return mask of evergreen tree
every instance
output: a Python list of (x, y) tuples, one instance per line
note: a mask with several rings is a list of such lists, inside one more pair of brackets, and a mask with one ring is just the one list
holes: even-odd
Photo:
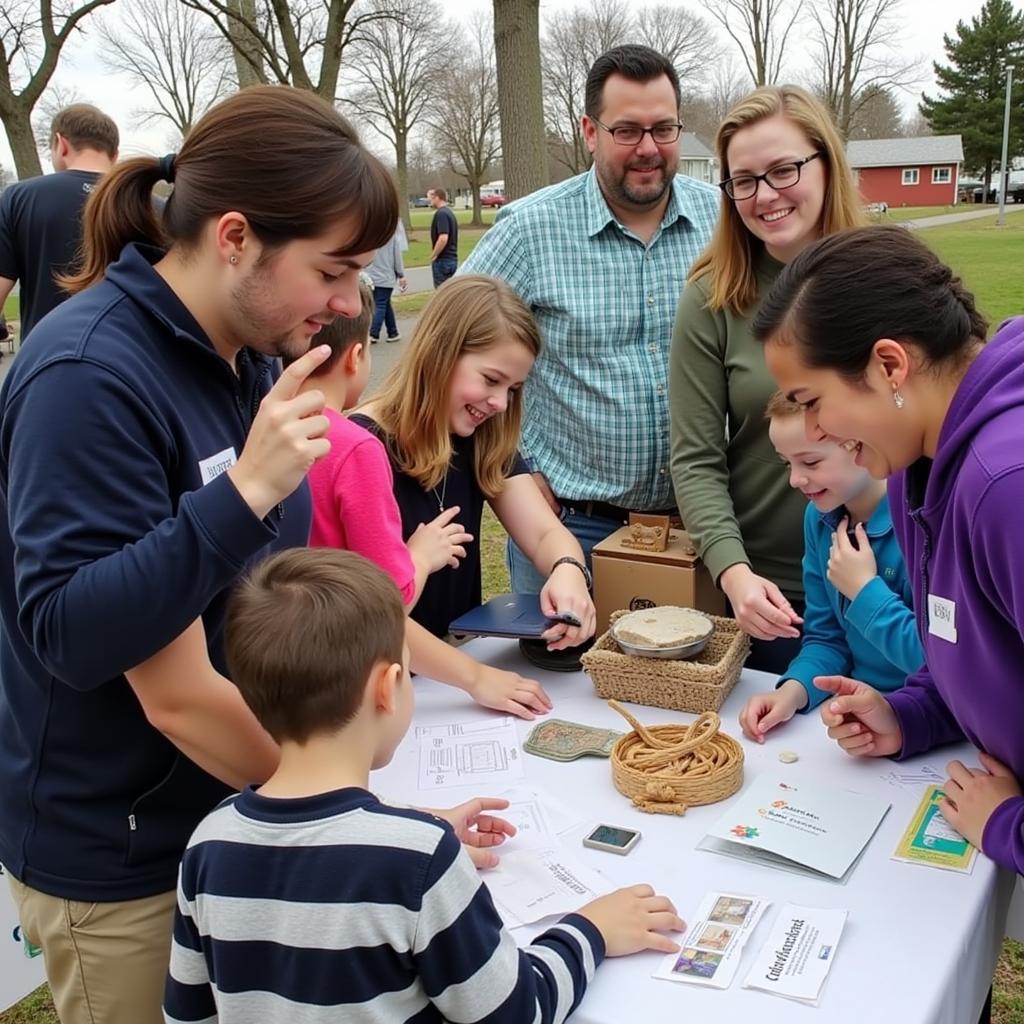
[(934, 99), (923, 94), (920, 110), (936, 134), (960, 134), (963, 139), (966, 166), (973, 171), (984, 169), (985, 196), (989, 189), (993, 168), (1001, 156), (1004, 113), (1006, 66), (1012, 62), (1015, 66), (1010, 125), (1009, 157), (1019, 155), (1024, 147), (1024, 13), (1016, 11), (1011, 0), (986, 0), (981, 12), (967, 24), (958, 21), (955, 39), (945, 34), (944, 45), (949, 65), (933, 64), (937, 82), (945, 95)]

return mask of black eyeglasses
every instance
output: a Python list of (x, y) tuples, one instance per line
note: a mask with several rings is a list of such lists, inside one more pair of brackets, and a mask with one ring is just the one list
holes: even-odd
[(773, 190), (784, 190), (797, 184), (800, 179), (802, 166), (824, 155), (823, 151), (818, 151), (803, 159), (777, 165), (761, 175), (744, 174), (732, 177), (719, 183), (719, 187), (734, 201), (752, 198), (757, 192), (760, 182), (764, 180)]
[(608, 127), (593, 117), (594, 122), (611, 135), (614, 143), (625, 146), (638, 146), (646, 134), (650, 134), (655, 143), (661, 145), (673, 143), (678, 139), (684, 127), (681, 123), (663, 123), (646, 128), (636, 125), (628, 125)]

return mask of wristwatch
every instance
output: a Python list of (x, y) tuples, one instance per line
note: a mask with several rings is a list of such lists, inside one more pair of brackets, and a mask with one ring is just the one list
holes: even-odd
[(563, 556), (555, 561), (550, 572), (552, 572), (561, 564), (570, 564), (578, 568), (583, 575), (587, 589), (592, 591), (593, 583), (592, 574), (585, 564), (570, 556)]

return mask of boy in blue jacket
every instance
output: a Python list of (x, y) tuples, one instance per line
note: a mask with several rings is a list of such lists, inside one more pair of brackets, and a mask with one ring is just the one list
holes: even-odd
[(874, 479), (852, 453), (827, 436), (813, 442), (806, 438), (803, 407), (777, 392), (766, 409), (770, 439), (780, 457), (790, 466), (790, 483), (810, 499), (804, 518), (805, 549), (802, 566), (806, 605), (801, 651), (781, 676), (773, 692), (753, 695), (746, 703), (739, 719), (745, 736), (762, 743), (767, 732), (790, 719), (798, 711), (809, 711), (831, 695), (813, 685), (816, 676), (843, 675), (867, 681), (881, 691), (899, 690), (908, 674), (920, 668), (924, 659), (912, 607), (912, 590), (892, 526), (885, 481)]

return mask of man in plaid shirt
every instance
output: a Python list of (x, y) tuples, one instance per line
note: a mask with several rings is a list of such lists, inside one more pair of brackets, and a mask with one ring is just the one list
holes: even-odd
[[(522, 450), (545, 497), (580, 542), (589, 561), (591, 547), (625, 522), (629, 511), (662, 512), (675, 508), (669, 463), (668, 360), (675, 310), (691, 264), (708, 244), (718, 214), (718, 189), (677, 174), (680, 150), (680, 90), (677, 76), (669, 60), (648, 47), (626, 44), (599, 56), (588, 74), (582, 129), (595, 162), (589, 171), (504, 206), (461, 270), (504, 278), (532, 308), (545, 344), (528, 381)], [(545, 580), (510, 541), (509, 556), (514, 592), (539, 592)]]

